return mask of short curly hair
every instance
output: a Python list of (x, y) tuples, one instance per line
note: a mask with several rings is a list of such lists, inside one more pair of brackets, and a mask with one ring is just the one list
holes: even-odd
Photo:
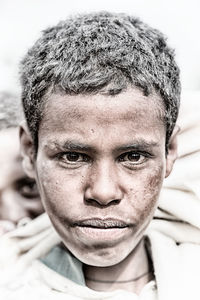
[(163, 98), (164, 108), (164, 116), (166, 127), (166, 145), (168, 145), (169, 140), (176, 122), (178, 114), (180, 99), (180, 89), (179, 69), (174, 58), (174, 51), (166, 43), (166, 38), (157, 30), (152, 28), (138, 19), (125, 14), (121, 14), (105, 12), (101, 12), (73, 16), (45, 30), (42, 35), (29, 51), (21, 63), (21, 70), (22, 98), (26, 120), (30, 131), (33, 138), (35, 147), (37, 148), (39, 127), (43, 114), (45, 102), (48, 98), (49, 91), (53, 93), (63, 92), (67, 94), (91, 94), (100, 93), (103, 91), (110, 95), (114, 95), (126, 90), (128, 86), (136, 87), (142, 90), (145, 96), (155, 92)]

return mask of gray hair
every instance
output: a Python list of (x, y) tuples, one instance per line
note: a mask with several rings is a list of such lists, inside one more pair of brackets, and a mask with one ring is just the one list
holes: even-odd
[(44, 96), (50, 91), (53, 93), (82, 94), (106, 93), (109, 95), (114, 95), (126, 90), (128, 86), (136, 87), (142, 90), (146, 96), (154, 92), (161, 96), (164, 104), (164, 116), (166, 127), (166, 145), (167, 145), (175, 125), (178, 114), (180, 98), (180, 90), (179, 69), (174, 59), (174, 52), (166, 43), (166, 38), (157, 30), (152, 28), (138, 19), (124, 14), (119, 14), (103, 12), (75, 16), (71, 17), (44, 31), (41, 37), (33, 46), (22, 61), (21, 66), (22, 99), (24, 108), (25, 116), (36, 147), (37, 149), (37, 136), (41, 119), (43, 115), (45, 101), (49, 98)]

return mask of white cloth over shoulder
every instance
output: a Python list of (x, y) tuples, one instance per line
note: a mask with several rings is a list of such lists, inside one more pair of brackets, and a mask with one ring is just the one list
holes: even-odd
[[(192, 241), (200, 243), (200, 161), (200, 91), (194, 92), (186, 92), (182, 95), (180, 112), (177, 124), (179, 125), (181, 129), (178, 138), (178, 158), (175, 164), (172, 172), (168, 178), (164, 180), (164, 185), (161, 192), (159, 206), (160, 210), (157, 210), (156, 217), (168, 220), (173, 219), (180, 222), (180, 223), (163, 221), (162, 222), (154, 220), (153, 226), (159, 230), (168, 233), (173, 234), (175, 239), (179, 242), (185, 241), (189, 242)], [(181, 225), (181, 222), (187, 222), (190, 226), (183, 224)], [(179, 236), (175, 233), (178, 228)], [(160, 225), (156, 225), (157, 221)]]
[(71, 300), (108, 299), (118, 300), (122, 299), (141, 300), (157, 300), (157, 294), (155, 282), (153, 281), (147, 284), (143, 289), (140, 296), (123, 290), (119, 290), (111, 292), (97, 292), (86, 287), (77, 284), (69, 279), (62, 276), (45, 265), (38, 259), (49, 252), (52, 248), (60, 242), (60, 238), (54, 230), (47, 215), (44, 214), (27, 225), (5, 235), (0, 240), (0, 299), (6, 300), (25, 299), (29, 298), (29, 300), (47, 300), (54, 299), (61, 300), (67, 299)]

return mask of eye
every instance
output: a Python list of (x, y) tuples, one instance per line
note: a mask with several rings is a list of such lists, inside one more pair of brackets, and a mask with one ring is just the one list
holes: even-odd
[(134, 165), (138, 165), (144, 163), (147, 159), (147, 154), (142, 154), (138, 152), (127, 152), (129, 153), (125, 153), (121, 155), (120, 154), (119, 161), (119, 162), (123, 162), (127, 164)]
[(62, 161), (69, 164), (73, 164), (78, 163), (85, 162), (89, 161), (89, 157), (85, 154), (74, 152), (65, 152), (67, 153), (62, 153), (58, 155), (58, 158)]

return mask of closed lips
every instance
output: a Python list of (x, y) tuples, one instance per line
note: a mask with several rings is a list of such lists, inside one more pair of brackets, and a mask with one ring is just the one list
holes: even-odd
[(85, 227), (99, 228), (103, 229), (122, 228), (130, 227), (130, 224), (128, 224), (121, 220), (115, 219), (100, 219), (96, 218), (98, 219), (90, 219), (79, 221), (74, 223), (74, 226)]

